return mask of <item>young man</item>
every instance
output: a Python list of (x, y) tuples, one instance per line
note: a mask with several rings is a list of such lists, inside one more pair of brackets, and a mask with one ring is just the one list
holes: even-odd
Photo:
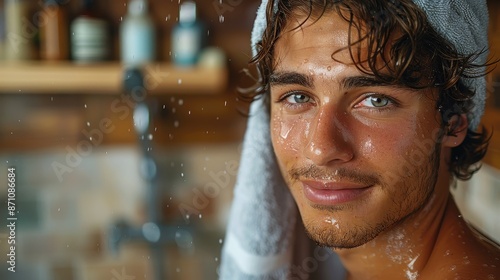
[[(478, 132), (477, 128), (485, 95), (484, 81), (487, 41), (485, 32), (470, 34), (476, 38), (466, 38), (461, 34), (452, 34), (458, 30), (485, 30), (487, 26), (473, 26), (475, 17), (487, 17), (484, 1), (456, 1), (458, 8), (449, 3), (430, 7), (437, 4), (408, 0), (377, 0), (311, 1), (290, 0), (270, 2), (267, 7), (266, 23), (256, 48), (257, 54), (253, 60), (261, 75), (261, 85), (251, 97), (260, 96), (268, 106), (271, 142), (280, 172), (296, 204), (308, 236), (321, 246), (330, 248), (338, 255), (345, 270), (346, 279), (500, 279), (500, 249), (475, 233), (464, 221), (449, 191), (457, 179), (468, 179), (478, 168), (477, 164), (486, 152), (488, 137), (485, 131)], [(465, 19), (447, 22), (450, 10)], [(303, 279), (289, 273), (288, 278)]]

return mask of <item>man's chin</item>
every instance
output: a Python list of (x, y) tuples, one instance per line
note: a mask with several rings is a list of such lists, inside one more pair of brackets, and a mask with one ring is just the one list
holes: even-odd
[(327, 225), (318, 226), (310, 224), (304, 224), (306, 233), (310, 239), (314, 241), (319, 247), (326, 247), (334, 249), (352, 249), (363, 245), (373, 240), (383, 231), (385, 227), (380, 226), (372, 228), (363, 228), (359, 227), (347, 228), (337, 228)]

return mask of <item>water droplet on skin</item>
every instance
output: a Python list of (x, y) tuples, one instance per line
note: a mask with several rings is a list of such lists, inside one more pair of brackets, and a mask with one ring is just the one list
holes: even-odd
[(175, 128), (179, 127), (179, 121), (175, 121), (174, 123), (174, 127), (177, 127)]
[(218, 262), (218, 257), (215, 257), (215, 262)]
[(199, 214), (199, 219), (203, 218), (202, 217), (202, 214)]
[(327, 69), (327, 71), (331, 71), (332, 67), (330, 66), (328, 66)]
[(492, 274), (489, 274), (488, 276), (488, 280), (494, 280), (495, 278), (496, 277)]
[(223, 23), (225, 19), (223, 15), (220, 15), (219, 18), (219, 22), (222, 23)]
[(219, 239), (219, 244), (222, 244), (223, 242), (223, 240), (221, 239)]
[(181, 271), (180, 268), (176, 268), (176, 272), (179, 273)]
[(456, 269), (456, 265), (452, 265), (450, 268), (450, 271), (455, 271)]
[(60, 209), (59, 207), (57, 211), (58, 211), (59, 213)]
[(281, 125), (280, 137), (285, 140), (286, 140), (289, 134), (293, 127), (291, 126), (290, 126), (286, 128), (285, 128), (282, 126)]
[(152, 140), (153, 139), (153, 135), (151, 134), (149, 134), (148, 137), (149, 140)]
[(181, 173), (181, 177), (184, 177), (184, 173)]
[(87, 126), (90, 127), (90, 122), (87, 122)]
[(179, 99), (178, 104), (182, 106), (183, 104), (183, 99)]
[(87, 104), (84, 104), (84, 108), (87, 108)]
[(178, 83), (179, 85), (182, 84), (182, 79), (178, 79)]

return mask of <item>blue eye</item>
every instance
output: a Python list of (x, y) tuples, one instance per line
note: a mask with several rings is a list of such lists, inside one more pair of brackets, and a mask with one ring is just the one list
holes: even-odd
[(380, 108), (385, 107), (391, 104), (392, 102), (390, 98), (383, 96), (378, 95), (374, 95), (366, 98), (360, 103), (360, 105), (368, 107), (376, 108)]
[(291, 94), (284, 99), (289, 103), (294, 104), (306, 103), (310, 101), (310, 97), (304, 94), (301, 94), (297, 93), (295, 94)]

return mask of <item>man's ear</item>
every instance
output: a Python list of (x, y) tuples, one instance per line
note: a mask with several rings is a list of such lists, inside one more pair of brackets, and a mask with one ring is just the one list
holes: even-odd
[(446, 127), (446, 131), (443, 140), (442, 145), (445, 147), (449, 147), (451, 148), (459, 146), (462, 143), (466, 136), (468, 127), (468, 122), (467, 117), (464, 113), (459, 115), (455, 115), (450, 118)]

